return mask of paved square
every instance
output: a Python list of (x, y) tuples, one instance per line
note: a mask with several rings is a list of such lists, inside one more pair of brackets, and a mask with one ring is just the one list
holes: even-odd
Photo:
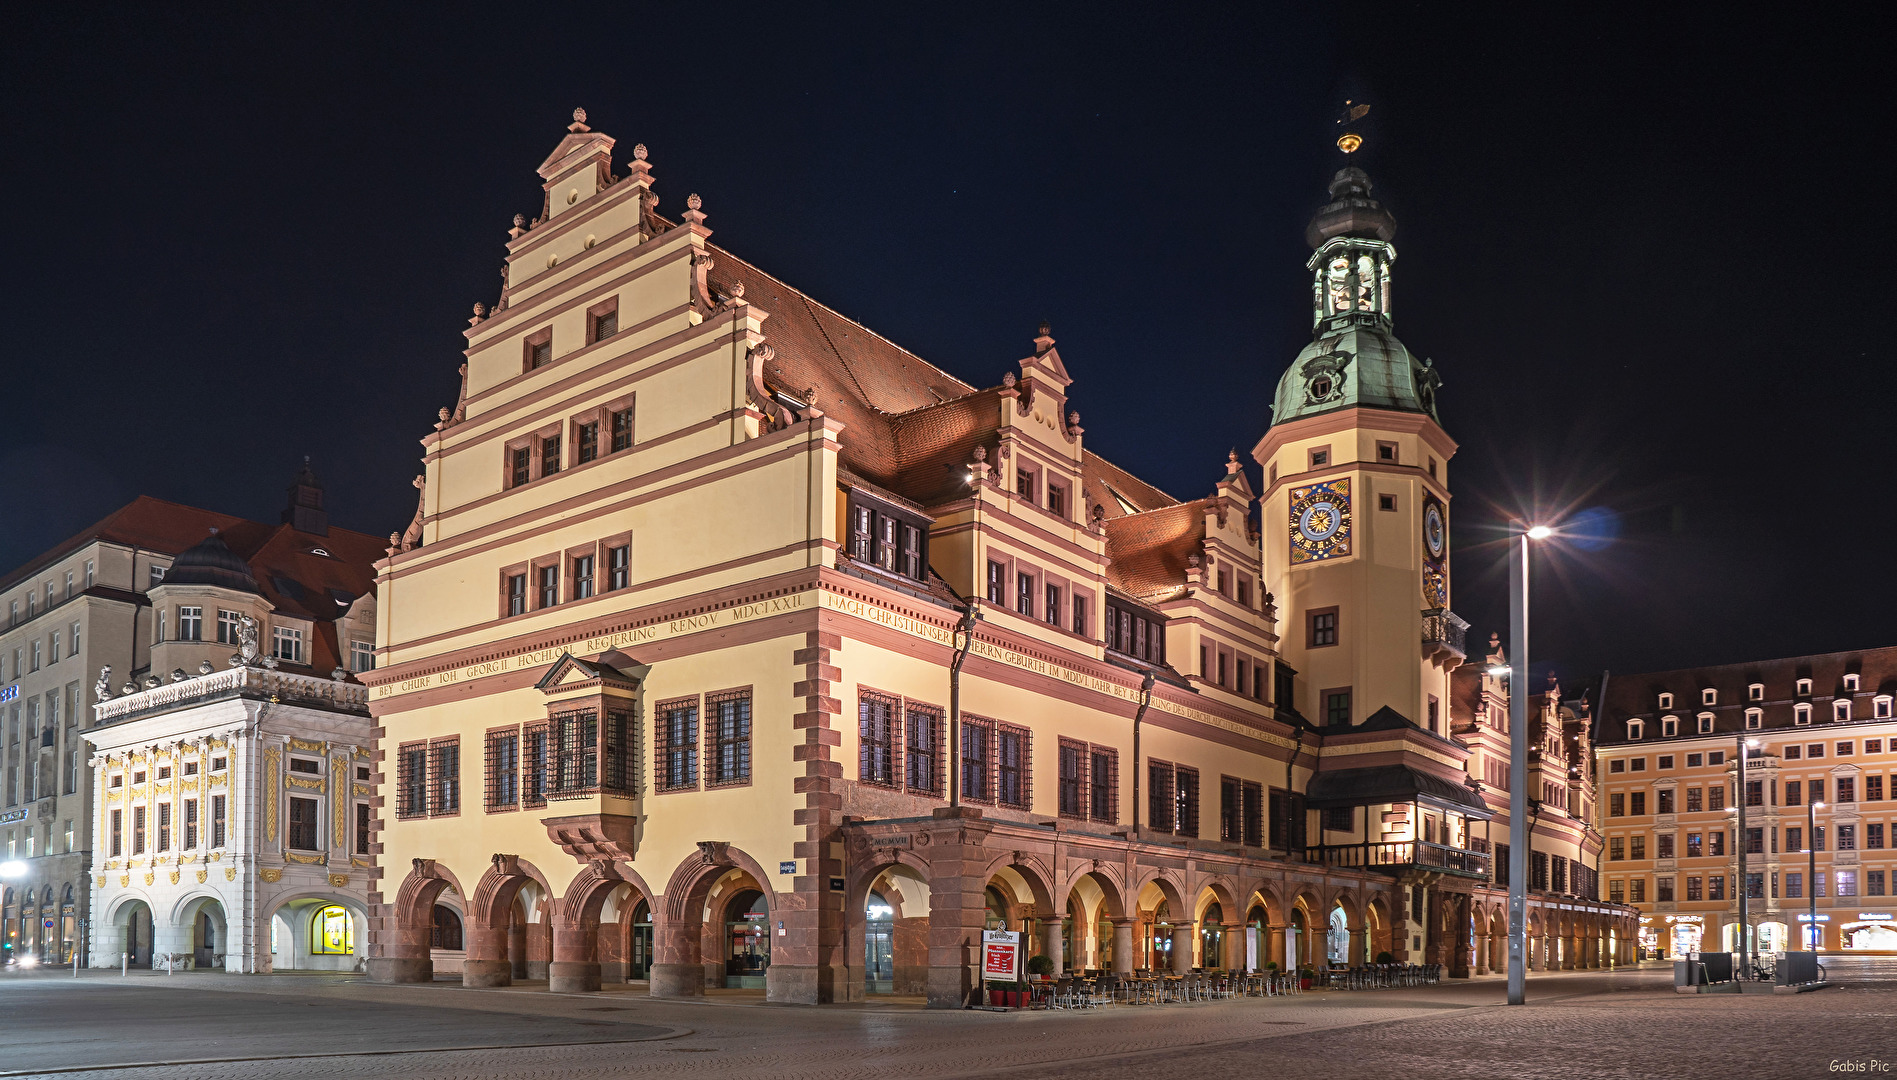
[(1530, 983), (1530, 1006), (1505, 1009), (1501, 981), (1483, 980), (1425, 988), (1052, 1013), (929, 1012), (905, 1003), (831, 1007), (774, 1006), (752, 996), (716, 996), (700, 1002), (655, 1001), (632, 989), (559, 997), (530, 987), (470, 992), (449, 983), (410, 987), (375, 986), (350, 976), (84, 975), (77, 980), (48, 973), (0, 977), (0, 1014), (6, 1018), (0, 1075), (163, 1080), (314, 1077), (594, 1078), (699, 1075), (767, 1080), (902, 1077), (1256, 1077), (1526, 1078), (1552, 1080), (1741, 1074), (1750, 1078), (1835, 1076), (1830, 1063), (1897, 1059), (1897, 964), (1830, 964), (1841, 987), (1797, 996), (1676, 995), (1667, 969), (1537, 976)]

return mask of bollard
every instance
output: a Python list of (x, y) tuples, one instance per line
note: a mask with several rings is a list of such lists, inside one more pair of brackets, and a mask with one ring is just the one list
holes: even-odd
[(129, 952), (121, 952), (121, 974), (123, 978), (129, 974)]

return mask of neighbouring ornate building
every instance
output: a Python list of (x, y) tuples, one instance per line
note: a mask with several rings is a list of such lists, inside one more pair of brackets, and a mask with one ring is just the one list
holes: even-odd
[[(460, 396), (425, 439), (419, 517), (377, 566), (382, 666), (367, 675), (378, 740), (368, 970), (383, 981), (423, 980), (452, 965), (470, 986), (546, 978), (553, 990), (589, 990), (605, 979), (648, 979), (655, 996), (697, 996), (708, 986), (761, 986), (773, 1001), (829, 1002), (894, 991), (962, 1005), (983, 929), (1017, 929), (1058, 967), (1130, 970), (1363, 962), (1384, 953), (1466, 975), (1500, 962), (1504, 929), (1487, 840), (1495, 809), (1451, 724), (1464, 627), (1450, 610), (1447, 465), (1456, 448), (1435, 420), (1436, 373), (1391, 333), (1392, 222), (1359, 169), (1342, 169), (1310, 230), (1313, 340), (1284, 375), (1253, 472), (1235, 455), (1208, 468), (1204, 495), (1175, 499), (1086, 448), (1069, 366), (1044, 325), (1026, 356), (973, 383), (945, 372), (712, 243), (701, 198), (663, 215), (644, 146), (615, 161), (615, 142), (577, 116), (541, 168), (543, 208), (514, 220), (500, 302), (470, 319)], [(1607, 963), (1632, 938), (1624, 910), (1544, 893), (1533, 904), (1571, 966)]]
[(0, 861), (23, 862), (25, 875), (0, 881), (0, 940), (8, 956), (32, 956), (45, 963), (70, 963), (74, 950), (83, 950), (90, 915), (88, 882), (92, 838), (90, 752), (79, 733), (88, 721), (92, 675), (103, 665), (140, 682), (147, 676), (156, 615), (148, 591), (161, 581), (173, 558), (215, 528), (238, 527), (243, 519), (141, 496), (8, 574), (0, 592), (0, 752)]
[[(1810, 949), (1811, 911), (1815, 905), (1818, 949), (1897, 953), (1897, 717), (1897, 648), (1878, 648), (1608, 677), (1595, 752), (1603, 793), (1597, 820), (1608, 845), (1602, 867), (1608, 896), (1640, 910), (1642, 947), (1671, 956), (1739, 948), (1739, 889), (1748, 889), (1748, 912), (1758, 950)], [(1746, 761), (1746, 835), (1740, 835), (1737, 814), (1739, 748), (1754, 743)], [(1738, 862), (1742, 844), (1746, 860), (1743, 879)]]
[(91, 964), (98, 967), (157, 964), (242, 971), (357, 968), (366, 908), (371, 771), (367, 690), (355, 677), (373, 667), (375, 611), (372, 564), (385, 542), (328, 525), (320, 487), (306, 468), (292, 485), (282, 525), (233, 520), (206, 530), (144, 594), (150, 610), (149, 674), (116, 687), (108, 664), (93, 685), (95, 724), (82, 733), (92, 747)]
[[(1530, 970), (1574, 967), (1581, 958), (1569, 955), (1571, 937), (1548, 923), (1571, 911), (1598, 912), (1609, 906), (1624, 916), (1624, 907), (1604, 904), (1597, 873), (1605, 841), (1594, 822), (1597, 789), (1591, 741), (1592, 709), (1586, 691), (1579, 698), (1565, 699), (1560, 684), (1551, 676), (1545, 689), (1531, 695), (1528, 708), (1529, 738), (1526, 802), (1528, 810), (1528, 889), (1540, 901), (1528, 908), (1527, 959)], [(1508, 664), (1496, 635), (1491, 636), (1485, 656), (1454, 671), (1450, 709), (1453, 735), (1471, 749), (1466, 771), (1492, 815), (1474, 846), (1493, 853), (1495, 882), (1505, 888), (1511, 855), (1508, 842), (1512, 775), (1508, 676), (1491, 672)], [(1490, 970), (1505, 971), (1505, 953), (1492, 956)], [(1631, 949), (1632, 942), (1616, 932), (1616, 949)]]

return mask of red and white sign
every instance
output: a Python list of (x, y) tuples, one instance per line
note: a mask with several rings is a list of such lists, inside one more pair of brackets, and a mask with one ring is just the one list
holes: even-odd
[(1018, 979), (1020, 948), (1020, 934), (1016, 932), (990, 930), (983, 933), (983, 979), (1007, 981)]

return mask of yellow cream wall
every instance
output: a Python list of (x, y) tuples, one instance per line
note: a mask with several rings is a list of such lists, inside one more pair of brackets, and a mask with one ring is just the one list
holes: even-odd
[[(961, 679), (961, 712), (1030, 729), (1031, 818), (1045, 821), (1058, 815), (1058, 745), (1062, 737), (1118, 749), (1118, 825), (1131, 823), (1132, 702), (1123, 702), (1119, 712), (1082, 706), (979, 674), (988, 662), (972, 658)], [(947, 709), (949, 690), (946, 649), (940, 656), (913, 656), (851, 637), (845, 626), (842, 647), (832, 655), (840, 668), (841, 742), (836, 755), (847, 781), (860, 780), (860, 740), (857, 719), (862, 692), (875, 690)], [(1214, 838), (1218, 836), (1219, 777), (1227, 774), (1268, 787), (1285, 785), (1284, 761), (1269, 757), (1262, 744), (1255, 753), (1161, 727), (1157, 713), (1164, 706), (1156, 702), (1141, 729), (1142, 757), (1199, 769), (1201, 789), (1200, 836)], [(1016, 811), (996, 807), (989, 812), (1001, 816), (1022, 816)], [(1300, 790), (1309, 768), (1299, 768)]]
[[(1440, 701), (1439, 726), (1447, 722), (1448, 676), (1422, 657), (1422, 483), (1413, 475), (1370, 468), (1378, 440), (1398, 442), (1399, 464), (1416, 464), (1432, 453), (1417, 435), (1363, 428), (1288, 439), (1266, 463), (1276, 465), (1278, 480), (1265, 497), (1263, 514), (1266, 567), (1275, 574), (1280, 616), (1280, 651), (1297, 671), (1295, 707), (1310, 720), (1323, 722), (1320, 691), (1347, 686), (1353, 690), (1353, 722), (1360, 722), (1386, 704), (1422, 726), (1430, 693)], [(1291, 489), (1341, 477), (1351, 478), (1352, 555), (1294, 567), (1289, 557)], [(1339, 610), (1339, 645), (1308, 649), (1308, 611), (1334, 606)], [(1333, 465), (1308, 471), (1309, 451), (1328, 445)], [(1396, 494), (1397, 511), (1378, 511), (1377, 494)], [(1438, 456), (1439, 477), (1447, 467)]]
[[(638, 850), (633, 866), (652, 889), (663, 891), (674, 870), (689, 856), (696, 857), (699, 840), (724, 840), (752, 855), (769, 870), (792, 857), (794, 843), (803, 837), (789, 810), (794, 776), (802, 774), (802, 762), (793, 762), (793, 746), (800, 738), (791, 721), (802, 702), (789, 691), (803, 669), (790, 664), (793, 651), (804, 646), (804, 633), (659, 661), (645, 671), (637, 746), (640, 799), (611, 801), (610, 811), (641, 814)], [(545, 719), (547, 698), (538, 690), (528, 688), (459, 702), (434, 705), (383, 718), (388, 733), (382, 744), (391, 754), (400, 741), (460, 733), (462, 810), (456, 818), (396, 819), (392, 791), (384, 814), (382, 866), (402, 869), (416, 857), (440, 860), (452, 870), (465, 888), (472, 889), (497, 852), (517, 853), (543, 871), (555, 893), (561, 893), (583, 867), (551, 844), (541, 818), (598, 812), (599, 799), (555, 800), (540, 808), (490, 814), (484, 810), (484, 738), (488, 728)], [(732, 688), (752, 685), (752, 784), (745, 787), (704, 790), (701, 723), (700, 791), (654, 794), (653, 703)], [(393, 763), (384, 763), (385, 775), (395, 776)], [(788, 881), (772, 880), (772, 888), (787, 887)]]

